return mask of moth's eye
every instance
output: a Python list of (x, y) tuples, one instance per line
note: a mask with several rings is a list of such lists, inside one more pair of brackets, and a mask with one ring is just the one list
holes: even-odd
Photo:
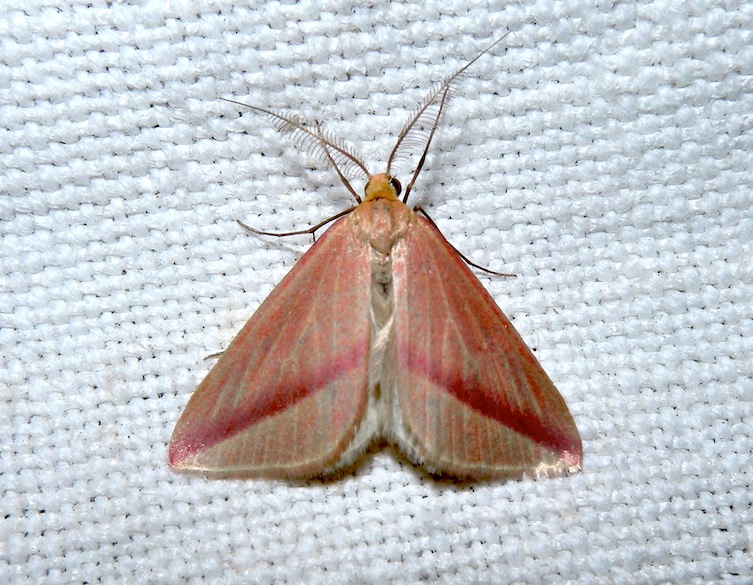
[(393, 177), (390, 177), (390, 182), (392, 186), (395, 190), (398, 197), (401, 193), (402, 187), (400, 181)]

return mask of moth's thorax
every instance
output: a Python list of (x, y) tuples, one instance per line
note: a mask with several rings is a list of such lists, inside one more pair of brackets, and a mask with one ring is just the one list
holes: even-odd
[(363, 240), (369, 243), (372, 249), (384, 255), (389, 255), (395, 245), (405, 234), (406, 229), (414, 220), (414, 213), (400, 201), (380, 198), (366, 201), (357, 207), (351, 215), (358, 224)]

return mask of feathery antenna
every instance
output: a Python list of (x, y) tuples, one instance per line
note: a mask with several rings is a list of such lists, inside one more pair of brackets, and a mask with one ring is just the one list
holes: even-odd
[[(443, 111), (448, 99), (452, 94), (456, 85), (464, 72), (480, 58), (489, 52), (510, 34), (509, 30), (462, 67), (446, 78), (431, 91), (402, 129), (388, 160), (386, 173), (391, 175), (391, 166), (394, 161), (410, 155), (406, 151), (424, 141), (423, 152), (415, 169), (412, 177), (405, 190), (403, 197), (403, 202), (407, 202), (409, 194), (424, 164), (432, 140), (439, 123)], [(424, 136), (424, 140), (419, 139)]]

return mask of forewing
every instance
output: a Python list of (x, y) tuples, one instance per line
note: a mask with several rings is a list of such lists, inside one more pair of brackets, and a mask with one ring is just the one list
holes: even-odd
[(346, 217), (335, 224), (315, 243), (267, 298), (224, 352), (190, 399), (174, 430), (169, 449), (169, 462), (174, 467), (217, 472), (292, 478), (318, 475), (337, 465), (357, 431), (366, 407), (370, 329), (369, 317), (371, 268), (369, 250), (359, 238), (350, 217)]
[(437, 230), (418, 215), (411, 230), (393, 251), (394, 319), (394, 371), (397, 399), (396, 426), (393, 430), (400, 445), (429, 470), (437, 473), (476, 479), (491, 477), (551, 474), (579, 468), (582, 455), (581, 439), (564, 401), (525, 343), (468, 267)]

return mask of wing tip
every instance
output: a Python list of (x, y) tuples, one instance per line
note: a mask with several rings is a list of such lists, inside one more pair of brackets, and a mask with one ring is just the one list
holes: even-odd
[(173, 438), (170, 442), (168, 448), (168, 462), (170, 466), (175, 469), (189, 469), (192, 467), (189, 462), (195, 450), (184, 440)]

